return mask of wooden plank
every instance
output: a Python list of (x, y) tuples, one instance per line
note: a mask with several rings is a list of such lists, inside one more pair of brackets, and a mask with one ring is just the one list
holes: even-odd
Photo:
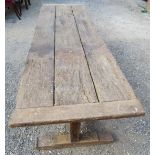
[(9, 125), (12, 127), (24, 126), (29, 125), (41, 125), (59, 123), (64, 123), (78, 121), (96, 120), (109, 119), (123, 118), (128, 117), (132, 117), (144, 115), (144, 111), (142, 106), (137, 99), (133, 99), (133, 100), (120, 101), (116, 101), (100, 103), (79, 104), (75, 105), (70, 105), (47, 107), (34, 108), (20, 109), (16, 109), (13, 113), (11, 117)]
[(80, 41), (76, 27), (73, 15), (72, 14), (71, 7), (65, 6), (56, 6), (56, 23), (55, 44), (55, 105), (75, 104), (84, 103), (89, 103), (98, 102), (94, 88), (93, 84), (88, 68), (84, 53)]
[(113, 138), (111, 134), (109, 133), (102, 133), (102, 138), (100, 139), (99, 140), (97, 132), (88, 133), (81, 135), (81, 139), (79, 141), (73, 142), (70, 141), (70, 136), (69, 134), (57, 135), (53, 135), (55, 136), (48, 134), (46, 135), (38, 138), (37, 142), (37, 146), (36, 146), (38, 150), (47, 150), (53, 148), (59, 148), (72, 147), (83, 146), (97, 144), (108, 144), (113, 142)]
[(37, 23), (35, 30), (34, 36), (33, 39), (30, 50), (29, 49), (28, 59), (32, 59), (37, 58), (35, 59), (42, 58), (52, 58), (53, 60), (54, 54), (54, 31), (55, 13), (55, 6), (53, 6), (43, 5), (40, 10), (40, 12)]
[(128, 83), (125, 77), (122, 73), (115, 60), (110, 52), (102, 40), (97, 33), (95, 27), (90, 20), (86, 11), (84, 7), (77, 7), (73, 6), (72, 8), (75, 19), (81, 40), (86, 56), (90, 69), (92, 76), (96, 89), (98, 96), (100, 102), (107, 101), (112, 101), (127, 100), (135, 98), (134, 92), (133, 91), (131, 87)]
[(53, 78), (53, 71), (52, 73), (53, 67), (52, 69), (53, 63), (51, 60), (43, 60), (39, 59), (41, 60), (36, 61), (38, 60), (32, 61), (34, 60), (29, 60), (27, 65), (26, 66), (23, 74), (21, 78), (20, 84), (16, 100), (16, 108), (28, 108), (32, 107), (49, 106), (53, 106), (53, 81), (52, 76)]
[(42, 107), (40, 106), (53, 106), (53, 81), (54, 59), (54, 31), (55, 11), (55, 7), (53, 6), (54, 7), (42, 6), (41, 10), (36, 28), (34, 36), (31, 47), (29, 53), (27, 62), (23, 75), (22, 75), (18, 91), (16, 102), (16, 107), (19, 108)]

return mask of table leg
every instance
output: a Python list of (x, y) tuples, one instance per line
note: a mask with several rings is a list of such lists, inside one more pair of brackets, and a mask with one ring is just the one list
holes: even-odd
[(71, 122), (70, 125), (70, 134), (71, 142), (74, 142), (79, 141), (80, 133), (80, 127), (81, 123), (79, 122)]

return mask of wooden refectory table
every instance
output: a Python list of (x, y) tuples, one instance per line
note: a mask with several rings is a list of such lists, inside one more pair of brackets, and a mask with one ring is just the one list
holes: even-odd
[(143, 107), (135, 95), (132, 89), (116, 62), (114, 58), (97, 32), (93, 23), (92, 23), (84, 6), (70, 5), (47, 5), (43, 5), (40, 12), (35, 31), (34, 36), (28, 56), (26, 65), (20, 83), (16, 100), (16, 107), (11, 116), (9, 124), (12, 127), (32, 126), (37, 125), (43, 125), (59, 123), (70, 123), (70, 134), (58, 135), (51, 135), (47, 137), (38, 138), (37, 147), (39, 149), (43, 149), (73, 146), (85, 144), (105, 143), (109, 143), (113, 141), (112, 134), (94, 133), (90, 136), (86, 137), (80, 134), (80, 121), (114, 119), (138, 116), (144, 115)]

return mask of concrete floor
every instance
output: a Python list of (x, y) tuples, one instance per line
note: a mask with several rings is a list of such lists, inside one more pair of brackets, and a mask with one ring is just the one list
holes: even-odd
[[(149, 130), (150, 126), (149, 119), (149, 103), (150, 99), (149, 94), (149, 41), (149, 14), (140, 12), (145, 4), (142, 0), (47, 0), (31, 0), (32, 4), (28, 11), (23, 7), (22, 16), (22, 20), (18, 20), (14, 13), (10, 11), (6, 11), (6, 155), (40, 155), (44, 154), (46, 155), (50, 154), (65, 155), (119, 155), (149, 155), (149, 139), (150, 135)], [(8, 126), (8, 120), (12, 111), (15, 107), (15, 98), (17, 93), (19, 80), (24, 68), (27, 56), (31, 43), (36, 24), (36, 22), (40, 8), (43, 3), (73, 3), (87, 5), (92, 19), (96, 25), (98, 31), (116, 59), (118, 63), (132, 87), (135, 93), (142, 103), (145, 109), (146, 113), (145, 117), (133, 118), (117, 120), (104, 121), (90, 122), (83, 124), (83, 130), (88, 130), (88, 128), (92, 130), (108, 130), (112, 132), (115, 138), (115, 142), (107, 145), (94, 145), (86, 147), (71, 148), (47, 151), (39, 151), (35, 150), (35, 146), (36, 138), (46, 132), (56, 133), (57, 132), (68, 132), (68, 126), (63, 124), (61, 125), (41, 126), (11, 129)]]

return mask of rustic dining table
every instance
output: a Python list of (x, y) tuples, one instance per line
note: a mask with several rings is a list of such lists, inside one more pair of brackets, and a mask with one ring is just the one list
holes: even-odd
[(57, 5), (47, 4), (42, 6), (40, 12), (35, 30), (34, 37), (28, 54), (24, 72), (23, 73), (20, 82), (18, 92), (16, 99), (16, 107), (11, 116), (9, 123), (10, 127), (36, 126), (41, 125), (68, 123), (70, 124), (70, 132), (65, 134), (50, 135), (37, 138), (37, 148), (42, 149), (59, 148), (73, 146), (79, 146), (89, 144), (109, 143), (113, 142), (113, 138), (112, 134), (107, 132), (105, 133), (93, 132), (88, 135), (80, 134), (80, 128), (81, 122), (93, 120), (95, 121), (100, 120), (117, 119), (131, 117), (141, 116), (145, 113), (142, 105), (135, 95), (130, 85), (120, 69), (116, 61), (100, 35), (97, 31), (95, 26), (91, 21), (89, 13), (84, 5)]

